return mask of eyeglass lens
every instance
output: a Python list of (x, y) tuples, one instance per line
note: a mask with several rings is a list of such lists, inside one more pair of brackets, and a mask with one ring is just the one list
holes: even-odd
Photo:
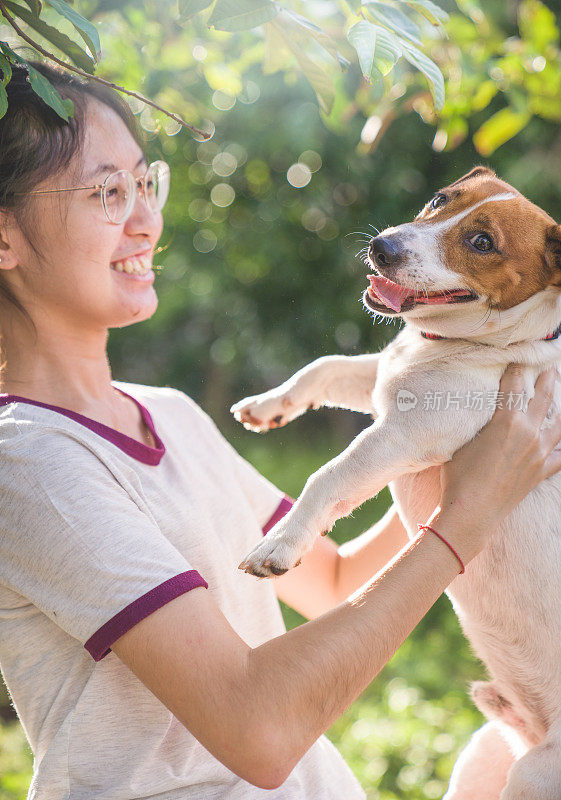
[[(132, 213), (136, 199), (137, 181), (129, 170), (121, 170), (108, 176), (102, 190), (102, 204), (107, 217), (110, 222), (117, 224), (124, 222)], [(144, 198), (151, 211), (155, 213), (161, 210), (165, 204), (169, 193), (170, 175), (169, 165), (162, 161), (156, 161), (149, 165), (143, 181)]]

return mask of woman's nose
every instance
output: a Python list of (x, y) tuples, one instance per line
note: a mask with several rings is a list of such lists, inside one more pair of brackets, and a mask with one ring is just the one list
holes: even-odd
[(125, 229), (130, 233), (143, 233), (149, 235), (159, 235), (163, 226), (162, 215), (160, 211), (154, 212), (149, 208), (144, 197), (143, 191), (138, 187), (136, 194), (134, 207), (130, 216), (125, 223)]

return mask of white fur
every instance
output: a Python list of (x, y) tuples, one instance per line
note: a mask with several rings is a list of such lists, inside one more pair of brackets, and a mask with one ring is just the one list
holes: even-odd
[[(544, 368), (561, 361), (561, 340), (541, 341), (561, 320), (561, 302), (558, 290), (548, 289), (482, 325), (478, 303), (439, 306), (406, 313), (408, 324), (380, 354), (355, 357), (330, 357), (314, 362), (277, 389), (236, 404), (232, 412), (248, 427), (259, 431), (290, 420), (311, 406), (333, 405), (371, 412), (378, 417), (346, 450), (311, 476), (293, 508), (242, 562), (254, 574), (267, 576), (294, 566), (322, 532), (389, 483), (392, 496), (410, 536), (416, 536), (416, 522), (427, 520), (440, 499), (439, 467), (476, 434), (494, 413), (492, 404), (484, 403), (482, 408), (424, 408), (426, 392), (457, 393), (497, 391), (502, 374), (510, 361), (525, 364), (525, 390), (531, 398), (536, 377)], [(491, 683), (474, 685), (474, 699), (487, 716), (509, 729), (520, 745), (501, 800), (560, 800), (561, 786), (561, 474), (555, 474), (530, 493), (505, 520), (492, 542), (451, 585), (448, 593), (467, 636), (492, 677)], [(456, 774), (469, 776), (470, 791), (453, 782), (447, 800), (492, 799), (489, 777), (477, 767), (482, 751), (476, 739)], [(406, 411), (397, 409), (397, 394), (403, 389), (419, 398), (416, 406)], [(423, 339), (418, 329), (426, 329), (429, 321), (434, 332), (465, 337), (434, 341)], [(561, 410), (561, 385), (558, 381), (550, 414)], [(503, 745), (498, 746), (496, 761), (505, 764)]]

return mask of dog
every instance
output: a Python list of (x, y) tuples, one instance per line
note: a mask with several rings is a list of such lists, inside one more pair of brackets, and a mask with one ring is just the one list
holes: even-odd
[[(305, 367), (276, 389), (244, 400), (231, 407), (235, 418), (256, 432), (283, 425), (309, 409), (333, 405), (372, 414), (376, 420), (355, 439), (346, 450), (311, 476), (296, 503), (239, 566), (254, 575), (269, 578), (297, 565), (316, 537), (388, 484), (401, 519), (412, 539), (417, 535), (416, 523), (430, 517), (440, 491), (439, 468), (489, 421), (500, 398), (498, 392), (500, 378), (509, 362), (524, 364), (524, 396), (531, 399), (538, 373), (561, 360), (561, 225), (488, 168), (479, 166), (434, 195), (412, 222), (384, 230), (370, 240), (367, 258), (372, 271), (362, 300), (367, 310), (387, 318), (402, 317), (406, 324), (382, 352), (373, 355), (323, 357)], [(475, 734), (453, 769), (447, 800), (561, 800), (561, 473), (542, 482), (509, 514), (490, 543), (451, 584), (447, 592), (477, 656), (485, 663), (492, 679), (472, 686), (473, 700), (490, 721)], [(544, 427), (561, 408), (561, 389), (558, 381)]]

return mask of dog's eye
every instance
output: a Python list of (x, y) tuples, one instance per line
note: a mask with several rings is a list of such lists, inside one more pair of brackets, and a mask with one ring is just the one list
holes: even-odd
[(444, 205), (447, 201), (447, 197), (443, 194), (439, 193), (431, 200), (430, 205), (432, 209), (436, 209)]
[(473, 247), (480, 251), (485, 252), (492, 250), (494, 246), (493, 242), (490, 236), (486, 234), (477, 234), (469, 240)]

